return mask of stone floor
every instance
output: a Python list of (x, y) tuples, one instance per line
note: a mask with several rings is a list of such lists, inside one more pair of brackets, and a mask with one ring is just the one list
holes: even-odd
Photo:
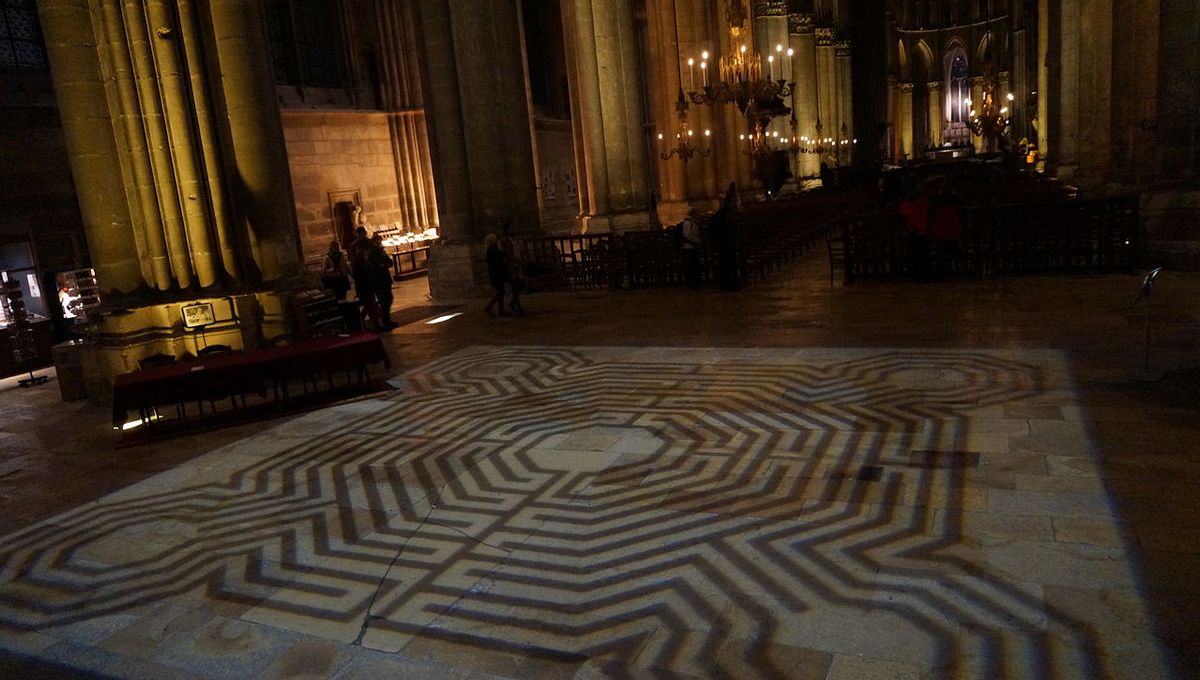
[(1143, 305), (1132, 305), (1141, 279), (1131, 275), (829, 286), (823, 255), (816, 254), (739, 293), (678, 290), (531, 295), (526, 318), (489, 320), (478, 301), (460, 306), (464, 314), (436, 326), (419, 280), (400, 289), (407, 323), (385, 337), (397, 366), (394, 391), (283, 419), (119, 449), (103, 408), (57, 401), (54, 385), (24, 390), (0, 381), (0, 674), (7, 677), (250, 678), (1119, 678), (1200, 677), (1200, 458), (1200, 275), (1166, 272), (1152, 296), (1150, 370), (1145, 370)]

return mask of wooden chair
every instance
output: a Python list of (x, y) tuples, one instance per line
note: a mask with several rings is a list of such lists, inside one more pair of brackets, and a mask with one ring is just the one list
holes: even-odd
[(833, 286), (835, 271), (840, 270), (845, 281), (846, 267), (845, 239), (840, 236), (832, 236), (827, 238), (827, 245), (829, 261), (830, 282), (830, 286)]

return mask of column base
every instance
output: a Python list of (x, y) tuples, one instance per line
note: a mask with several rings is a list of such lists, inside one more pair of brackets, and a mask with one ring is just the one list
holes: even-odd
[[(462, 242), (450, 242), (440, 241), (430, 246), (429, 257), (429, 287), (432, 298), (436, 300), (459, 300), (479, 297), (481, 283), (484, 279), (482, 270), (486, 267), (483, 257), (482, 244), (475, 245)], [(478, 251), (478, 259), (474, 256)]]
[[(252, 293), (215, 298), (198, 298), (108, 312), (97, 315), (82, 351), (83, 374), (89, 403), (110, 404), (115, 377), (138, 369), (140, 360), (155, 354), (165, 354), (181, 359), (197, 356), (200, 350), (210, 345), (227, 345), (236, 350), (254, 349), (266, 345), (266, 339), (292, 331), (292, 325), (287, 304), (290, 292), (281, 291)], [(181, 307), (199, 303), (212, 303), (215, 322), (202, 330), (185, 328)]]

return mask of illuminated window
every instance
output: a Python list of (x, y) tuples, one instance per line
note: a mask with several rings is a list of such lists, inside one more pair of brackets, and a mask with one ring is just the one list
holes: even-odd
[(34, 0), (0, 0), (0, 71), (43, 71), (47, 69), (47, 62)]
[(948, 56), (949, 64), (947, 84), (948, 102), (950, 113), (950, 119), (951, 123), (965, 122), (968, 117), (970, 106), (969, 102), (971, 94), (968, 68), (966, 58), (961, 49), (957, 49)]

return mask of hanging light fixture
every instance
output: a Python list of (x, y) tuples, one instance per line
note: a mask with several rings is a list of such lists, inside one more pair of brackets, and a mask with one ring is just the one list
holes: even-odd
[[(700, 54), (700, 87), (696, 86), (695, 72), (696, 60), (689, 57), (689, 99), (697, 105), (735, 103), (743, 114), (749, 114), (752, 104), (759, 103), (757, 110), (762, 111), (768, 108), (765, 104), (790, 95), (794, 85), (783, 78), (783, 45), (776, 45), (776, 54), (766, 56), (767, 68), (764, 76), (763, 57), (750, 49), (746, 41), (751, 37), (745, 0), (729, 0), (728, 8), (730, 43), (731, 52), (718, 58), (718, 78), (712, 79), (709, 74), (710, 55), (706, 50)], [(788, 48), (787, 53), (789, 57), (794, 53)], [(777, 68), (779, 77), (775, 77)]]
[[(660, 156), (664, 161), (676, 156), (685, 163), (697, 154), (705, 157), (712, 153), (708, 143), (711, 138), (711, 130), (705, 129), (702, 136), (698, 136), (691, 128), (688, 119), (689, 105), (682, 87), (682, 71), (680, 63), (678, 70), (680, 85), (676, 106), (676, 126), (673, 145), (668, 147), (663, 133), (658, 133), (657, 138), (660, 149)], [(694, 78), (695, 59), (688, 59), (690, 77)], [(702, 72), (707, 70), (707, 52), (703, 52), (701, 67)], [(675, 43), (679, 43), (678, 19), (676, 14), (675, 27)], [(673, 5), (673, 14), (676, 12)]]
[(711, 130), (705, 129), (702, 135), (698, 135), (691, 128), (688, 121), (688, 105), (681, 88), (676, 106), (677, 118), (674, 146), (668, 147), (662, 133), (657, 134), (660, 150), (660, 155), (663, 160), (668, 160), (675, 155), (685, 162), (698, 154), (705, 157), (711, 154), (712, 150), (708, 143), (711, 138)]
[(1007, 132), (1010, 122), (1009, 106), (1013, 103), (1014, 96), (1011, 92), (1006, 94), (1004, 102), (998, 101), (997, 92), (998, 81), (993, 72), (991, 64), (987, 63), (984, 68), (983, 85), (983, 99), (978, 110), (974, 108), (971, 99), (965, 100), (966, 106), (971, 107), (967, 125), (973, 134), (983, 138), (986, 151), (996, 150), (1000, 138)]

